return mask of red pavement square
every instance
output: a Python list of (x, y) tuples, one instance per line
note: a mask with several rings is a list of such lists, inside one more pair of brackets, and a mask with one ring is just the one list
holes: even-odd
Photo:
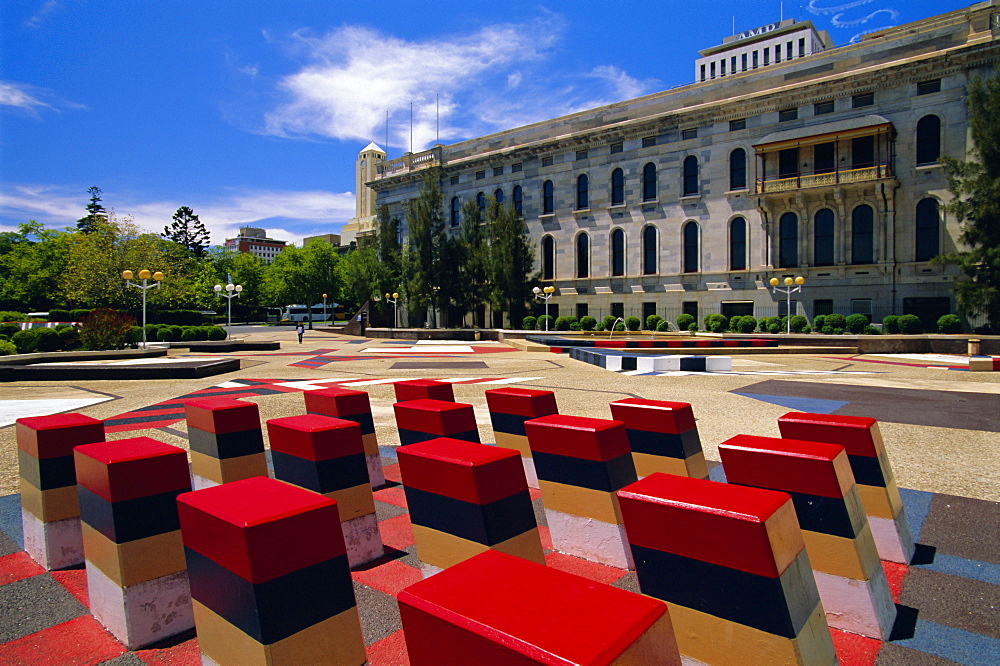
[(420, 570), (397, 560), (393, 560), (376, 567), (362, 571), (353, 571), (351, 576), (354, 580), (367, 586), (395, 597), (400, 590), (423, 579)]
[(885, 561), (881, 561), (882, 566), (886, 575), (893, 601), (898, 603), (899, 597), (902, 590), (903, 581), (908, 572), (908, 566), (904, 564)]
[(392, 481), (398, 483), (402, 483), (402, 478), (400, 472), (398, 463), (392, 465), (384, 466), (383, 469), (384, 476), (387, 481)]
[(10, 583), (44, 573), (44, 569), (28, 556), (26, 552), (20, 552), (0, 557), (0, 585)]
[(400, 550), (404, 550), (415, 543), (412, 531), (412, 527), (407, 513), (399, 516), (385, 520), (379, 523), (379, 527), (382, 538), (383, 545)]
[(544, 550), (554, 550), (554, 547), (552, 543), (551, 534), (549, 528), (545, 526), (538, 526), (541, 542), (542, 546)]
[(553, 568), (580, 576), (596, 582), (610, 584), (620, 579), (627, 573), (625, 570), (585, 560), (558, 552), (554, 552), (545, 555), (546, 564)]
[(404, 490), (402, 486), (394, 486), (375, 491), (374, 498), (381, 501), (403, 508), (408, 508)]
[(118, 657), (126, 652), (125, 647), (119, 643), (89, 614), (74, 619), (3, 644), (3, 650), (0, 659), (3, 664), (96, 664)]
[(882, 644), (879, 640), (830, 628), (830, 631), (839, 663), (843, 665), (856, 666), (873, 666)]
[(402, 629), (398, 630), (385, 638), (367, 647), (368, 666), (409, 666), (409, 661)]
[(196, 638), (193, 638), (171, 647), (162, 649), (138, 650), (134, 652), (142, 661), (153, 666), (182, 666), (201, 664), (201, 655)]
[(539, 489), (529, 488), (529, 493), (531, 501), (537, 500), (541, 498), (541, 493)]
[(66, 589), (85, 607), (89, 609), (89, 596), (87, 588), (86, 575), (86, 570), (83, 568), (51, 572), (52, 577)]

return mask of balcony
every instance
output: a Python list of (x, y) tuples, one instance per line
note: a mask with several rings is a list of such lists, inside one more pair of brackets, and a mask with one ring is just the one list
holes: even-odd
[(870, 166), (831, 172), (807, 174), (800, 174), (790, 177), (765, 178), (757, 181), (756, 188), (756, 194), (770, 194), (807, 189), (877, 181), (894, 177), (891, 166), (887, 161)]
[(406, 153), (402, 157), (386, 161), (380, 164), (378, 179), (386, 178), (427, 168), (441, 165), (441, 147), (437, 147), (418, 153)]

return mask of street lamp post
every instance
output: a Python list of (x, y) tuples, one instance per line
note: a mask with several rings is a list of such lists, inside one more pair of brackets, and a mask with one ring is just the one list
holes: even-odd
[(545, 331), (549, 332), (549, 326), (548, 309), (549, 301), (555, 293), (555, 286), (547, 286), (543, 288), (536, 287), (533, 288), (534, 298), (537, 300), (543, 300), (545, 304)]
[(393, 325), (389, 328), (394, 328), (398, 323), (398, 306), (399, 294), (394, 292), (393, 294), (386, 293), (385, 298), (387, 302), (393, 304), (394, 308), (394, 314)]
[[(155, 288), (159, 288), (165, 275), (159, 271), (151, 274), (149, 270), (144, 269), (139, 271), (138, 278), (142, 280), (142, 285), (138, 284), (131, 281), (134, 275), (131, 270), (126, 270), (122, 272), (122, 276), (128, 286), (139, 288), (142, 292), (142, 315), (143, 347), (145, 350), (147, 341), (146, 324), (146, 293), (148, 289)], [(154, 284), (146, 284), (151, 276), (154, 281)]]
[[(776, 277), (771, 278), (769, 282), (772, 287), (772, 293), (783, 293), (787, 295), (786, 316), (786, 333), (790, 335), (790, 324), (792, 315), (791, 310), (791, 294), (795, 292), (801, 292), (805, 279), (801, 276), (793, 278), (789, 277), (785, 277), (783, 281), (785, 288), (783, 289), (778, 288), (779, 279)], [(792, 287), (793, 283), (798, 286)]]
[[(221, 284), (216, 284), (213, 289), (217, 296), (223, 297), (227, 299), (227, 339), (231, 339), (231, 315), (232, 299), (239, 296), (243, 289), (242, 285), (235, 285), (232, 283), (227, 283), (224, 288)], [(222, 294), (223, 290), (225, 290), (226, 294)]]
[[(327, 316), (327, 300), (328, 294), (323, 292), (322, 296), (323, 302), (323, 315), (325, 319)], [(330, 322), (328, 321), (328, 325), (330, 325)]]

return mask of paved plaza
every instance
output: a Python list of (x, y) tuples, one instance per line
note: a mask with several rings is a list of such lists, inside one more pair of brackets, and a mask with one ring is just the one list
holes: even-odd
[[(375, 493), (380, 530), (389, 555), (352, 573), (371, 665), (407, 663), (394, 594), (421, 578), (394, 451), (399, 442), (393, 418), (393, 381), (425, 377), (453, 383), (456, 401), (473, 404), (483, 443), (495, 442), (483, 391), (503, 385), (555, 391), (560, 413), (611, 419), (609, 402), (631, 397), (692, 403), (706, 457), (713, 463), (719, 461), (718, 444), (738, 434), (778, 437), (777, 417), (793, 410), (877, 417), (919, 550), (911, 566), (883, 563), (901, 613), (893, 639), (885, 643), (833, 631), (840, 663), (1000, 663), (1000, 373), (964, 371), (961, 356), (865, 356), (843, 353), (741, 355), (733, 348), (731, 373), (670, 372), (645, 374), (614, 372), (570, 359), (567, 354), (529, 352), (496, 342), (423, 341), (356, 338), (310, 330), (299, 345), (292, 330), (269, 328), (248, 335), (252, 340), (280, 340), (280, 351), (199, 354), (172, 349), (170, 357), (239, 357), (241, 370), (203, 379), (170, 380), (13, 382), (0, 385), (0, 663), (198, 663), (197, 642), (192, 633), (152, 649), (128, 652), (89, 616), (83, 568), (45, 573), (22, 552), (14, 419), (73, 410), (104, 421), (108, 440), (145, 436), (188, 448), (183, 402), (195, 396), (224, 395), (258, 403), (262, 420), (305, 413), (302, 392), (338, 385), (368, 391), (389, 485)], [(636, 591), (635, 574), (553, 552), (537, 490), (532, 492), (549, 566)], [(722, 480), (721, 467), (715, 467), (712, 478)]]

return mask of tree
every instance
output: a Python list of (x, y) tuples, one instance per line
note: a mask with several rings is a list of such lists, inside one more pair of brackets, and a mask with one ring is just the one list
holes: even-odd
[(443, 304), (447, 302), (451, 284), (447, 284), (448, 272), (446, 265), (446, 247), (450, 240), (445, 231), (445, 222), (442, 207), (442, 197), (436, 174), (432, 173), (425, 177), (417, 197), (409, 203), (407, 213), (409, 240), (405, 264), (407, 292), (411, 306), (418, 311), (430, 307), (441, 311)]
[(45, 229), (43, 225), (33, 220), (20, 225), (18, 232), (4, 234), (4, 243), (0, 248), (0, 308), (11, 308), (33, 310), (46, 310), (57, 304), (63, 303), (59, 290), (59, 283), (67, 269), (69, 235), (65, 232)]
[[(322, 293), (336, 294), (339, 286), (337, 279), (337, 263), (339, 258), (336, 250), (327, 241), (315, 241), (300, 249), (293, 245), (286, 248), (279, 253), (268, 269), (265, 282), (265, 293), (274, 304), (286, 304), (301, 303), (307, 305), (311, 316), (311, 307), (322, 299)], [(312, 324), (310, 315), (310, 329)]]
[(164, 228), (164, 237), (175, 242), (189, 250), (193, 256), (200, 258), (204, 257), (210, 241), (210, 234), (192, 209), (186, 206), (181, 206), (172, 217), (172, 223)]
[(525, 303), (529, 296), (531, 274), (534, 264), (534, 255), (525, 224), (513, 206), (491, 205), (487, 211), (488, 217), (487, 224), (489, 243), (489, 272), (491, 277), (493, 300), (509, 315), (511, 325), (517, 325), (526, 313)]
[(974, 76), (969, 84), (967, 101), (969, 129), (974, 146), (969, 152), (969, 160), (962, 161), (946, 157), (942, 160), (948, 172), (949, 188), (954, 198), (944, 209), (956, 217), (960, 226), (959, 240), (965, 247), (937, 258), (936, 262), (958, 265), (965, 277), (955, 282), (954, 288), (960, 312), (972, 315), (985, 315), (993, 330), (1000, 326), (1000, 72), (988, 78)]
[(90, 195), (90, 200), (86, 207), (88, 214), (77, 221), (77, 229), (84, 233), (91, 233), (99, 222), (106, 219), (108, 215), (107, 211), (101, 204), (101, 198), (102, 190), (96, 186), (92, 186), (87, 190)]
[(469, 199), (463, 206), (460, 230), (457, 239), (457, 244), (460, 249), (460, 282), (465, 286), (456, 302), (456, 307), (464, 312), (473, 312), (476, 324), (480, 323), (479, 310), (490, 298), (489, 247), (486, 229), (480, 218), (477, 201)]

